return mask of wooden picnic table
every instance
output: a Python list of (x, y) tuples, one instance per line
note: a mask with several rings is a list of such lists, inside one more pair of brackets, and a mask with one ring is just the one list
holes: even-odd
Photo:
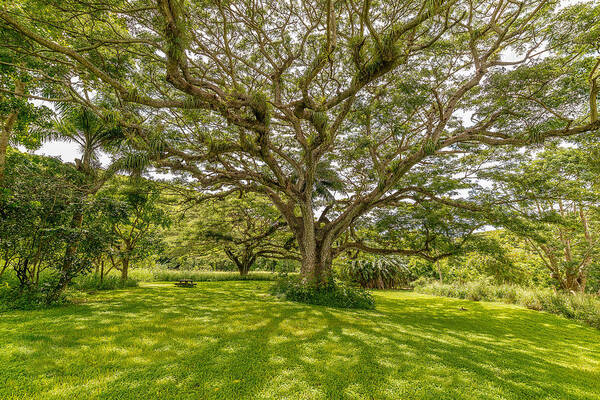
[(179, 281), (175, 283), (175, 286), (182, 287), (195, 287), (197, 284), (192, 281), (194, 280), (190, 279), (180, 279)]

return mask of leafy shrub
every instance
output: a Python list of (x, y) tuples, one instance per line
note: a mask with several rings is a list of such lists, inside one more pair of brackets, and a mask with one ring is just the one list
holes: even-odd
[(54, 292), (52, 283), (48, 282), (44, 282), (36, 286), (31, 286), (24, 288), (20, 288), (18, 284), (9, 280), (3, 280), (0, 284), (0, 311), (13, 310), (28, 310), (45, 308), (51, 305), (58, 305), (68, 303), (66, 296), (62, 293), (57, 296)]
[(596, 328), (600, 329), (600, 301), (592, 296), (584, 294), (576, 294), (570, 296), (571, 307), (574, 311), (574, 319), (583, 321)]
[(509, 303), (513, 304), (517, 302), (517, 287), (510, 285), (502, 285), (498, 286), (493, 286), (489, 288), (494, 291), (493, 298), (505, 299)]
[(544, 309), (541, 301), (540, 300), (540, 296), (535, 291), (531, 290), (520, 290), (515, 301), (516, 304), (519, 304), (527, 308), (538, 311), (542, 311)]
[(415, 281), (415, 288), (417, 292), (441, 296), (472, 300), (501, 301), (506, 303), (517, 304), (533, 310), (543, 311), (563, 316), (567, 318), (584, 322), (600, 329), (600, 300), (596, 296), (582, 293), (574, 294), (557, 292), (547, 289), (541, 289), (523, 288), (511, 285), (500, 285), (496, 286), (485, 280), (463, 283), (444, 284), (437, 281), (433, 282), (421, 279)]
[(575, 312), (571, 306), (570, 295), (559, 293), (552, 293), (548, 295), (548, 300), (549, 300), (546, 304), (546, 310), (551, 313), (557, 314), (561, 314), (571, 319), (575, 317)]
[[(71, 284), (73, 279), (87, 272), (93, 260), (100, 256), (112, 243), (111, 230), (106, 224), (101, 210), (105, 203), (86, 195), (86, 177), (81, 171), (54, 158), (24, 154), (9, 148), (6, 175), (0, 193), (0, 250), (4, 259), (4, 265), (18, 281), (18, 289), (4, 289), (4, 299), (13, 298), (16, 307), (37, 307), (42, 304), (59, 303), (64, 299), (64, 290)], [(48, 279), (42, 278), (41, 274), (48, 275)], [(75, 226), (73, 221), (81, 221)]]
[(310, 304), (342, 308), (369, 309), (373, 309), (375, 305), (373, 297), (364, 289), (352, 287), (341, 283), (332, 281), (328, 285), (321, 287), (309, 284), (303, 283), (300, 278), (295, 276), (291, 277), (281, 277), (271, 289), (271, 293), (283, 299)]
[(392, 257), (382, 257), (371, 260), (353, 260), (347, 263), (341, 270), (341, 278), (346, 281), (360, 285), (362, 288), (375, 289), (392, 289), (407, 286), (410, 280), (410, 272), (406, 266), (403, 259)]
[(150, 282), (155, 281), (155, 276), (154, 271), (156, 270), (144, 268), (134, 268), (136, 269), (131, 269), (129, 272), (129, 277), (139, 282)]

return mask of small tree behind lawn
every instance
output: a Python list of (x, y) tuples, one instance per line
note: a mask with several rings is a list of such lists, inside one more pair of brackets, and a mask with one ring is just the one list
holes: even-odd
[(250, 270), (259, 258), (272, 259), (286, 259), (299, 260), (293, 235), (287, 230), (286, 223), (276, 208), (265, 198), (252, 193), (238, 195), (234, 194), (223, 198), (209, 200), (202, 203), (194, 210), (192, 219), (185, 228), (183, 249), (193, 248), (195, 252), (225, 256), (234, 263), (241, 275), (247, 275)]
[(146, 181), (125, 182), (121, 177), (113, 181), (97, 195), (101, 198), (105, 199), (106, 205), (104, 212), (107, 224), (109, 224), (113, 239), (112, 244), (107, 255), (113, 267), (121, 272), (121, 279), (125, 282), (128, 278), (128, 273), (132, 262), (143, 259), (155, 253), (162, 248), (163, 243), (160, 234), (161, 228), (167, 228), (171, 221), (170, 216), (159, 206), (160, 192), (157, 186), (153, 183)]
[[(82, 201), (96, 193), (112, 174), (114, 170), (113, 165), (106, 170), (100, 169), (99, 157), (100, 151), (116, 146), (124, 141), (125, 137), (122, 130), (113, 123), (108, 123), (95, 115), (91, 110), (85, 107), (62, 103), (57, 106), (60, 111), (60, 119), (55, 120), (53, 131), (46, 136), (50, 139), (59, 139), (77, 143), (80, 148), (81, 158), (75, 160), (75, 166), (85, 179), (81, 187)], [(74, 258), (79, 243), (75, 240), (67, 247), (63, 261), (63, 269), (68, 270)], [(85, 218), (91, 217), (84, 214), (84, 209), (76, 209), (71, 222), (73, 228), (81, 227)]]
[(600, 176), (590, 165), (589, 151), (574, 148), (570, 149), (557, 148), (539, 154), (534, 158), (525, 157), (517, 162), (507, 171), (490, 174), (495, 180), (494, 190), (505, 195), (510, 200), (507, 213), (513, 217), (506, 220), (507, 228), (523, 240), (527, 248), (541, 260), (559, 290), (581, 292), (585, 291), (589, 272), (600, 254), (600, 209), (598, 180)]
[[(109, 237), (97, 228), (98, 218), (90, 218), (81, 226), (73, 227), (71, 223), (73, 216), (82, 211), (88, 212), (92, 215), (99, 215), (100, 202), (83, 202), (81, 194), (81, 185), (85, 178), (76, 169), (53, 158), (27, 155), (9, 149), (6, 167), (5, 185), (0, 191), (0, 267), (0, 274), (12, 270), (18, 282), (16, 297), (26, 293), (39, 294), (40, 301), (50, 303), (59, 298), (63, 290), (75, 277), (84, 273), (90, 268), (92, 259), (96, 257), (105, 249), (109, 242)], [(72, 255), (72, 261), (66, 269), (63, 262), (65, 252), (74, 240), (81, 244)]]

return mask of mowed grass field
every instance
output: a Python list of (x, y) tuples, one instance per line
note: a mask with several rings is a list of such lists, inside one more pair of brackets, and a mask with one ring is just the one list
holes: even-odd
[(0, 316), (0, 399), (391, 399), (600, 399), (600, 331), (560, 317), (503, 304), (480, 303), (392, 291), (375, 293), (377, 308), (372, 311), (343, 310), (281, 301), (268, 294), (269, 282), (203, 282), (193, 289), (177, 288), (171, 283), (146, 284), (141, 287), (89, 295), (79, 304), (39, 311), (8, 312)]

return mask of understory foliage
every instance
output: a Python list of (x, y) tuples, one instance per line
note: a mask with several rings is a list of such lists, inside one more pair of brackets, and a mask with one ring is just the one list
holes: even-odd
[[(10, 308), (35, 308), (42, 304), (60, 303), (64, 301), (64, 291), (77, 279), (76, 286), (86, 289), (109, 289), (133, 285), (126, 276), (129, 261), (142, 261), (160, 248), (160, 239), (156, 230), (156, 226), (167, 227), (168, 217), (163, 210), (156, 208), (155, 201), (159, 195), (158, 190), (143, 181), (133, 186), (118, 177), (104, 190), (94, 197), (88, 190), (89, 179), (77, 167), (54, 158), (24, 154), (9, 148), (7, 154), (6, 176), (0, 189), (0, 281), (2, 285), (2, 300), (11, 303)], [(104, 280), (104, 275), (114, 267), (122, 272), (122, 284)], [(81, 278), (92, 270), (94, 264), (101, 273), (96, 283), (96, 274), (88, 279)], [(103, 268), (110, 261), (113, 267)]]
[(374, 299), (368, 292), (363, 289), (357, 288), (335, 281), (329, 281), (327, 285), (316, 285), (303, 282), (301, 276), (285, 276), (276, 281), (271, 290), (272, 294), (286, 300), (295, 301), (310, 304), (342, 308), (371, 309), (375, 307)]
[(341, 276), (343, 280), (357, 284), (366, 289), (394, 289), (408, 286), (410, 282), (412, 275), (404, 259), (393, 257), (381, 257), (377, 258), (350, 260), (341, 268)]
[[(42, 301), (49, 304), (60, 300), (63, 291), (74, 278), (89, 271), (91, 260), (104, 250), (107, 242), (106, 232), (100, 228), (98, 219), (90, 218), (80, 225), (74, 223), (82, 210), (95, 216), (100, 205), (94, 201), (87, 201), (81, 194), (80, 187), (82, 180), (81, 174), (71, 166), (53, 158), (27, 155), (11, 150), (8, 152), (5, 184), (0, 190), (0, 276), (10, 271), (16, 279), (5, 293), (12, 293), (15, 297), (15, 303), (19, 302), (18, 298), (34, 298), (33, 303)], [(69, 251), (73, 243), (79, 243), (75, 251)]]
[(427, 294), (479, 301), (499, 301), (511, 304), (517, 304), (535, 310), (561, 315), (567, 318), (581, 321), (600, 329), (600, 300), (597, 296), (581, 293), (572, 294), (554, 291), (549, 289), (527, 288), (511, 285), (493, 285), (490, 281), (483, 280), (464, 283), (457, 282), (448, 284), (421, 279), (415, 282), (415, 291)]
[(56, 273), (50, 274), (45, 273), (41, 278), (38, 285), (31, 285), (23, 288), (14, 274), (6, 274), (0, 277), (0, 312), (8, 310), (30, 310), (44, 308), (50, 305), (60, 305), (70, 302), (63, 292), (56, 293), (56, 288), (59, 282), (59, 277)]
[(88, 275), (82, 276), (74, 280), (72, 287), (75, 289), (87, 291), (100, 290), (110, 290), (134, 287), (138, 287), (138, 281), (130, 278), (124, 281), (121, 277), (114, 275), (105, 276), (101, 278), (98, 274), (89, 274)]

